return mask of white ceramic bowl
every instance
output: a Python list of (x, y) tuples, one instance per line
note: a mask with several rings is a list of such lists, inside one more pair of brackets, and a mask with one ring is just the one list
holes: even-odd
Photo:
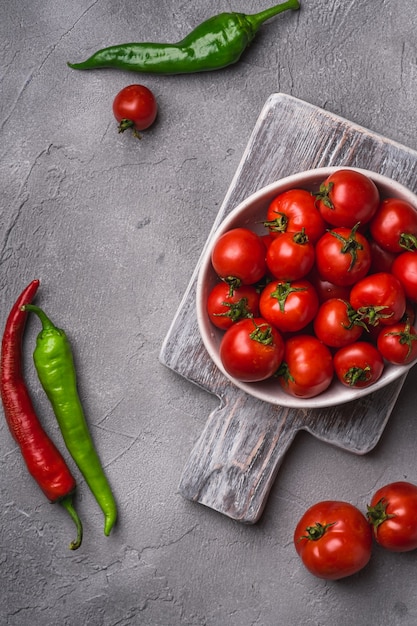
[(196, 301), (198, 324), (202, 339), (208, 354), (222, 373), (235, 385), (247, 393), (261, 400), (278, 405), (299, 408), (313, 408), (333, 406), (355, 400), (384, 387), (407, 372), (414, 363), (406, 366), (397, 366), (387, 363), (381, 377), (374, 385), (361, 389), (352, 389), (345, 386), (335, 379), (328, 389), (316, 397), (305, 399), (291, 396), (282, 389), (278, 381), (274, 379), (255, 383), (246, 383), (235, 379), (228, 374), (223, 367), (219, 355), (219, 347), (223, 332), (212, 325), (207, 314), (206, 305), (208, 294), (218, 280), (211, 264), (211, 252), (216, 241), (224, 232), (237, 227), (247, 227), (262, 235), (267, 233), (263, 223), (268, 205), (276, 195), (293, 188), (301, 188), (316, 192), (321, 184), (332, 172), (342, 169), (356, 169), (371, 178), (378, 187), (381, 197), (395, 196), (409, 202), (417, 209), (417, 196), (402, 185), (382, 175), (362, 169), (340, 166), (308, 170), (279, 180), (259, 190), (247, 198), (230, 213), (212, 236), (204, 251), (198, 276)]

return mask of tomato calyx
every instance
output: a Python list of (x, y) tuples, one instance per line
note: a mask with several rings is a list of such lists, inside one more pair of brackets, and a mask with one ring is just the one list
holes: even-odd
[(334, 185), (334, 182), (329, 182), (328, 184), (324, 183), (321, 184), (318, 192), (315, 193), (316, 201), (321, 201), (328, 209), (334, 210), (334, 205), (329, 197)]
[(281, 212), (275, 211), (277, 216), (275, 219), (263, 222), (264, 226), (268, 228), (270, 232), (279, 233), (284, 233), (287, 229), (289, 219), (286, 214)]
[(335, 522), (329, 523), (324, 525), (319, 522), (312, 526), (308, 526), (305, 530), (306, 534), (299, 537), (298, 541), (305, 539), (311, 541), (317, 541), (321, 539), (325, 534), (329, 528), (335, 524)]
[(384, 310), (388, 309), (388, 307), (384, 305), (378, 306), (365, 306), (357, 308), (357, 313), (364, 324), (365, 328), (367, 324), (374, 327), (379, 325), (381, 319), (388, 319), (393, 316), (393, 311), (386, 314), (383, 313)]
[(369, 330), (364, 320), (364, 317), (361, 311), (357, 310), (347, 301), (342, 300), (340, 301), (345, 302), (346, 306), (346, 315), (348, 322), (347, 324), (342, 324), (343, 328), (347, 330), (351, 330), (355, 326), (359, 326), (367, 330)]
[(233, 323), (241, 319), (254, 317), (253, 316), (248, 307), (248, 299), (244, 297), (239, 300), (240, 301), (229, 303), (231, 302), (223, 301), (221, 304), (229, 309), (223, 313), (213, 313), (213, 316), (218, 317), (225, 317), (230, 318)]
[(293, 287), (290, 282), (279, 282), (277, 285), (275, 290), (270, 293), (270, 297), (275, 298), (278, 302), (281, 313), (285, 311), (285, 304), (286, 300), (291, 293), (305, 291), (308, 289), (305, 287)]
[(242, 280), (238, 278), (233, 276), (228, 276), (224, 278), (223, 277), (224, 282), (229, 286), (229, 295), (232, 296), (234, 292), (234, 290), (239, 288), (242, 284)]
[(387, 337), (388, 336), (398, 337), (398, 341), (400, 345), (406, 345), (408, 348), (406, 359), (410, 354), (413, 347), (413, 342), (417, 341), (417, 335), (410, 333), (410, 324), (407, 322), (404, 330), (396, 331), (390, 331), (386, 332)]
[(256, 341), (264, 345), (272, 345), (274, 341), (272, 330), (270, 325), (265, 323), (258, 326), (254, 320), (253, 322), (255, 329), (251, 332), (249, 336), (251, 340)]
[(401, 233), (398, 243), (400, 247), (408, 251), (416, 251), (417, 249), (417, 237), (414, 235), (410, 233)]
[(305, 230), (304, 226), (299, 232), (294, 233), (293, 237), (292, 238), (295, 243), (300, 245), (304, 245), (308, 243), (309, 243), (309, 239), (305, 231)]
[(280, 366), (275, 375), (277, 379), (281, 377), (288, 386), (289, 381), (290, 382), (295, 383), (295, 380), (290, 371), (288, 364), (284, 361), (283, 361)]
[(382, 498), (373, 506), (368, 505), (367, 510), (367, 518), (373, 529), (374, 535), (377, 536), (379, 526), (387, 520), (395, 517), (395, 514), (388, 514), (387, 511), (388, 501), (384, 498)]
[(353, 366), (346, 371), (343, 378), (348, 386), (355, 387), (359, 383), (368, 382), (372, 376), (372, 372), (371, 368), (368, 364), (363, 367)]
[(118, 126), (118, 133), (122, 133), (129, 129), (132, 129), (133, 131), (134, 136), (139, 139), (143, 139), (140, 133), (135, 129), (135, 124), (132, 120), (125, 118), (120, 121), (120, 122)]
[(363, 250), (363, 246), (356, 238), (356, 233), (360, 225), (360, 222), (357, 222), (351, 231), (348, 237), (345, 237), (339, 233), (332, 230), (327, 231), (341, 242), (342, 246), (340, 250), (341, 254), (351, 254), (351, 259), (348, 271), (352, 270), (357, 260), (357, 254), (358, 250)]

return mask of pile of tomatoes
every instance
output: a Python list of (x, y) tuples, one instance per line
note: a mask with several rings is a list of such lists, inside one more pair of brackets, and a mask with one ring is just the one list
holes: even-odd
[(234, 228), (222, 234), (212, 247), (211, 262), (219, 280), (209, 294), (207, 302), (208, 315), (214, 325), (224, 331), (220, 346), (220, 358), (227, 373), (236, 380), (255, 383), (275, 376), (286, 393), (307, 399), (325, 391), (336, 377), (343, 384), (351, 388), (368, 387), (380, 378), (387, 362), (399, 365), (409, 364), (417, 358), (417, 333), (414, 327), (414, 308), (417, 301), (417, 209), (407, 201), (397, 197), (382, 198), (373, 180), (364, 173), (353, 169), (339, 169), (325, 179), (316, 193), (296, 188), (285, 191), (274, 198), (260, 222), (266, 227), (264, 235), (248, 227)]
[(341, 579), (356, 573), (365, 567), (371, 559), (374, 538), (381, 547), (392, 552), (407, 552), (417, 549), (417, 486), (404, 480), (384, 485), (373, 494), (365, 516), (356, 506), (348, 502), (331, 500), (318, 502), (305, 511), (296, 526), (293, 539), (296, 550), (306, 568), (317, 577), (332, 580)]

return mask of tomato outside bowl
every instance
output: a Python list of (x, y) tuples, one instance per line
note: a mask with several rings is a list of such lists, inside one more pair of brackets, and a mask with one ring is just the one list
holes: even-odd
[(219, 353), (220, 344), (224, 331), (216, 328), (210, 321), (206, 306), (209, 293), (219, 280), (212, 266), (211, 257), (213, 248), (219, 237), (227, 231), (239, 227), (248, 228), (259, 234), (268, 234), (264, 224), (267, 209), (271, 201), (279, 194), (294, 188), (317, 192), (322, 182), (332, 173), (342, 169), (357, 170), (372, 179), (378, 188), (381, 198), (396, 197), (409, 202), (417, 209), (417, 195), (401, 184), (381, 174), (359, 168), (339, 166), (333, 167), (319, 168), (298, 173), (278, 180), (260, 189), (241, 202), (218, 226), (216, 222), (202, 255), (197, 279), (196, 294), (196, 309), (199, 331), (207, 353), (217, 367), (229, 381), (249, 395), (271, 404), (293, 408), (322, 408), (334, 406), (357, 400), (386, 386), (403, 376), (417, 361), (402, 366), (386, 363), (382, 376), (372, 385), (362, 388), (350, 388), (337, 381), (336, 376), (326, 391), (312, 398), (301, 398), (293, 396), (283, 390), (279, 382), (274, 378), (259, 382), (246, 383), (231, 377), (223, 367)]

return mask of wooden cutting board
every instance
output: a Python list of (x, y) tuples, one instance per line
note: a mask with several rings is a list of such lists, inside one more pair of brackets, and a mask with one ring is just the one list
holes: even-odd
[[(362, 399), (329, 409), (300, 410), (270, 405), (254, 398), (237, 388), (218, 371), (207, 354), (199, 334), (195, 309), (196, 285), (199, 262), (160, 351), (161, 362), (190, 381), (219, 397), (219, 406), (210, 416), (184, 468), (178, 491), (187, 499), (198, 502), (243, 523), (254, 523), (259, 519), (285, 453), (298, 431), (305, 430), (321, 440), (357, 454), (365, 454), (377, 444), (401, 390), (405, 377)], [(268, 99), (253, 131), (242, 159), (216, 219), (209, 240), (224, 217), (245, 198), (262, 187), (280, 178), (308, 169), (330, 166), (352, 166), (371, 170), (389, 176), (417, 192), (417, 152), (369, 131), (329, 112), (285, 94), (273, 94)]]

